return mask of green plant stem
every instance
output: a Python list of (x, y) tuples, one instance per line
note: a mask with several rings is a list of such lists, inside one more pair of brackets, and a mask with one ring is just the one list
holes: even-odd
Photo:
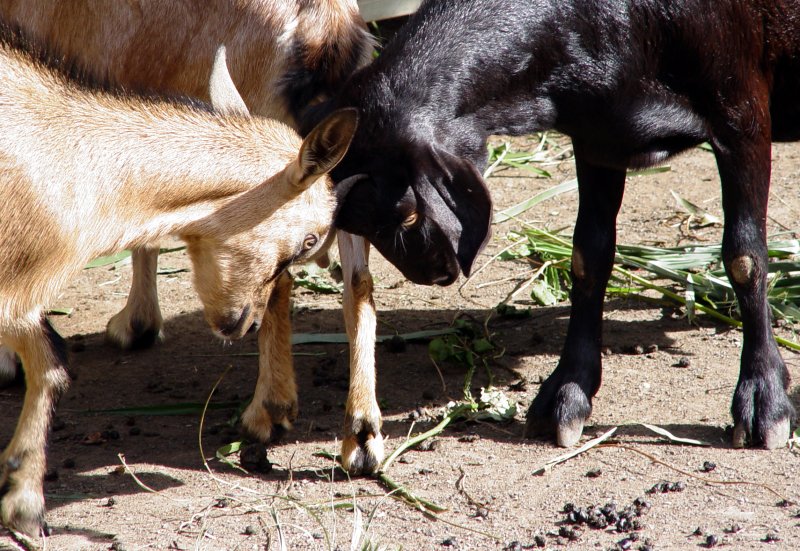
[(448, 510), (431, 502), (417, 497), (412, 494), (404, 487), (394, 481), (383, 472), (380, 472), (375, 475), (375, 478), (390, 490), (390, 496), (403, 501), (426, 514), (436, 514)]
[[(635, 275), (631, 272), (625, 269), (615, 265), (613, 270), (619, 273), (646, 288), (659, 292), (682, 305), (686, 306), (686, 300), (679, 295), (663, 287), (652, 283), (646, 279)], [(741, 328), (742, 323), (713, 309), (695, 302), (694, 307), (716, 319), (734, 327)], [(775, 336), (776, 343), (796, 351), (800, 351), (800, 344)]]
[(414, 437), (409, 438), (394, 451), (383, 463), (379, 472), (386, 472), (391, 464), (401, 455), (410, 449), (418, 445), (422, 442), (439, 434), (453, 421), (467, 413), (476, 409), (474, 404), (469, 403), (457, 406), (434, 427), (429, 430)]

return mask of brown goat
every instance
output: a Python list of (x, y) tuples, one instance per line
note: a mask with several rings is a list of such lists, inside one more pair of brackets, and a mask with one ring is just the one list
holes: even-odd
[[(333, 94), (354, 70), (370, 61), (373, 45), (354, 0), (189, 0), (164, 2), (88, 0), (3, 0), (0, 4), (0, 17), (20, 28), (34, 42), (63, 57), (61, 67), (94, 84), (162, 94), (183, 94), (205, 99), (211, 57), (217, 44), (226, 43), (231, 75), (252, 114), (275, 117), (297, 128), (308, 106)], [(375, 342), (376, 320), (368, 262), (369, 244), (362, 238), (341, 232), (337, 233), (344, 278), (344, 317), (350, 344), (350, 391), (347, 402), (342, 451), (343, 466), (353, 473), (376, 470), (383, 457), (380, 414), (375, 391)], [(266, 443), (288, 426), (298, 410), (289, 343), (277, 344), (264, 328), (259, 335), (259, 389), (243, 417), (244, 431)], [(124, 348), (149, 344), (161, 337), (163, 324), (156, 289), (157, 247), (150, 244), (133, 250), (133, 283), (126, 307), (108, 322), (108, 339)], [(263, 326), (285, 323), (273, 312), (288, 309), (289, 292), (277, 291), (270, 300), (283, 305), (269, 310)], [(3, 355), (0, 351), (0, 378), (3, 372)]]
[(0, 456), (1, 513), (4, 525), (30, 535), (38, 533), (44, 514), (43, 482), (46, 439), (55, 402), (68, 385), (65, 343), (45, 318), (43, 308), (57, 293), (60, 287), (93, 257), (150, 243), (169, 234), (185, 239), (193, 265), (195, 285), (212, 328), (226, 337), (241, 336), (264, 305), (262, 301), (271, 287), (284, 288), (281, 276), (289, 262), (311, 259), (325, 249), (335, 206), (333, 183), (325, 175), (345, 153), (355, 128), (355, 110), (341, 110), (323, 122), (303, 142), (291, 128), (274, 120), (249, 118), (225, 69), (222, 54), (211, 76), (211, 102), (220, 115), (194, 102), (183, 104), (86, 92), (4, 42), (0, 47), (0, 181), (6, 193), (0, 207), (0, 339), (20, 356), (24, 367), (27, 387), (23, 408), (12, 440)]

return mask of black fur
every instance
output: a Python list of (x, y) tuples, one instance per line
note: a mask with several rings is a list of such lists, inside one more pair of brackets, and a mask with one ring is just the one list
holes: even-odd
[[(785, 391), (789, 378), (769, 329), (766, 284), (765, 218), (769, 181), (771, 140), (800, 140), (800, 3), (782, 0), (428, 0), (373, 63), (354, 75), (331, 106), (318, 106), (318, 111), (350, 105), (360, 109), (360, 125), (347, 155), (333, 173), (337, 181), (356, 174), (366, 174), (347, 195), (337, 217), (337, 227), (364, 236), (412, 281), (427, 284), (451, 284), (461, 272), (468, 273), (490, 230), (490, 198), (478, 171), (486, 162), (486, 138), (492, 134), (523, 134), (555, 128), (573, 138), (582, 200), (575, 233), (575, 248), (584, 255), (586, 273), (576, 274), (570, 328), (561, 361), (530, 410), (532, 422), (564, 426), (588, 416), (600, 379), (600, 332), (603, 292), (613, 258), (616, 215), (624, 186), (625, 168), (649, 166), (706, 140), (713, 146), (721, 176), (726, 224), (722, 255), (730, 275), (736, 259), (753, 259), (753, 278), (734, 286), (740, 304), (744, 326), (742, 369), (733, 409), (734, 419), (756, 443), (764, 441), (775, 422), (794, 416)], [(403, 225), (412, 211), (418, 215), (414, 225)]]

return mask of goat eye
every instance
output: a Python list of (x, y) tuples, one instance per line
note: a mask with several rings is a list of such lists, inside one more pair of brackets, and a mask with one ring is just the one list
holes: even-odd
[(402, 229), (408, 229), (414, 226), (417, 222), (419, 218), (417, 211), (413, 211), (405, 218), (401, 224)]
[(308, 234), (305, 238), (302, 245), (303, 251), (307, 251), (316, 245), (318, 241), (318, 237), (313, 234)]

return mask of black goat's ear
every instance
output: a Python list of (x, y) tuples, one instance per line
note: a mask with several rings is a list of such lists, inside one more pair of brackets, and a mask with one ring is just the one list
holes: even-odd
[(465, 276), (469, 277), (475, 259), (487, 242), (491, 234), (492, 201), (491, 196), (482, 176), (474, 165), (469, 161), (443, 151), (433, 151), (433, 157), (443, 178), (430, 178), (431, 183), (444, 203), (456, 218), (458, 228), (449, 227), (445, 217), (438, 223), (447, 236), (454, 251), (460, 267)]

